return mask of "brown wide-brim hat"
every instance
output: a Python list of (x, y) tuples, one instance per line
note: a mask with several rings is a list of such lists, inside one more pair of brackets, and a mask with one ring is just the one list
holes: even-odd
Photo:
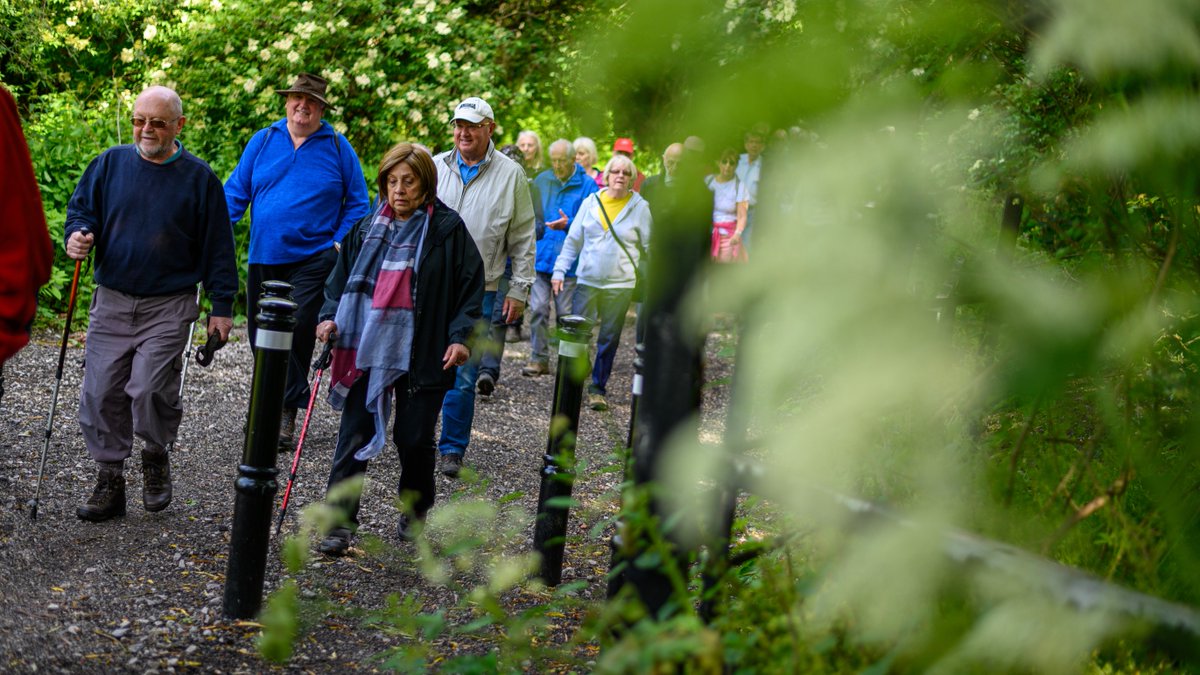
[(319, 76), (306, 73), (301, 73), (292, 84), (291, 88), (276, 90), (277, 94), (285, 96), (294, 93), (299, 93), (307, 95), (319, 101), (327, 108), (332, 108), (331, 104), (327, 101), (325, 97), (327, 86), (327, 81)]

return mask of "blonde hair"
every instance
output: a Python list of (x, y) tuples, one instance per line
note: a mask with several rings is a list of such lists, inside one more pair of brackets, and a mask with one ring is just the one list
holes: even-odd
[[(587, 164), (592, 166), (599, 159), (598, 150), (596, 145), (592, 138), (584, 136), (574, 139), (573, 146), (576, 152), (582, 151), (586, 152), (591, 159)], [(585, 165), (585, 168), (592, 168)]]

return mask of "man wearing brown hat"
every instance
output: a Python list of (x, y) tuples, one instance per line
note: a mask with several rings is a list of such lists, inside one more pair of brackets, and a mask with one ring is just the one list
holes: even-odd
[(252, 345), (258, 332), (254, 317), (263, 281), (280, 279), (294, 286), (293, 298), (299, 306), (289, 362), (279, 451), (289, 451), (294, 433), (297, 409), (307, 406), (309, 396), (308, 371), (314, 347), (317, 316), (324, 299), (324, 282), (336, 260), (341, 239), (369, 209), (367, 187), (356, 152), (346, 138), (321, 117), (330, 106), (326, 98), (327, 81), (313, 74), (300, 74), (291, 87), (275, 92), (285, 98), (286, 117), (255, 134), (246, 146), (238, 164), (225, 185), (230, 218), (236, 224), (252, 206), (247, 284), (248, 324)]

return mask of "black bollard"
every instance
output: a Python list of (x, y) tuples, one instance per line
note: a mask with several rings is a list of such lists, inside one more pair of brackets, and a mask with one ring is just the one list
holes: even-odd
[(626, 447), (631, 450), (634, 446), (634, 441), (637, 418), (638, 407), (642, 391), (645, 345), (639, 341), (635, 346), (635, 357), (633, 361), (634, 372), (631, 390), (630, 416)]
[[(634, 371), (630, 411), (630, 419), (626, 447), (630, 452), (623, 457), (624, 473), (624, 480), (628, 480), (631, 453), (639, 432), (637, 420), (639, 403), (642, 391), (645, 347), (644, 343), (640, 342), (635, 346)], [(610, 541), (610, 570), (623, 570), (628, 561), (625, 555), (627, 536), (625, 524), (621, 519), (616, 522), (616, 529)], [(612, 599), (624, 584), (623, 573), (610, 574), (607, 587), (607, 598)]]
[[(280, 280), (266, 280), (261, 283), (260, 288), (259, 302), (261, 308), (261, 301), (267, 298), (282, 298), (290, 301), (293, 300), (292, 293), (294, 288), (290, 283)], [(252, 363), (252, 382), (257, 371), (257, 359)], [(243, 432), (246, 433), (249, 428), (249, 416), (244, 422)], [(251, 345), (252, 353), (255, 345)]]
[(280, 297), (266, 297), (259, 300), (258, 329), (254, 344), (255, 364), (249, 409), (248, 430), (238, 477), (235, 482), (236, 497), (224, 597), (224, 614), (229, 618), (250, 619), (256, 616), (261, 606), (267, 554), (278, 470), (275, 465), (286, 378), (297, 307), (296, 303)]
[[(710, 244), (712, 197), (704, 180), (708, 164), (700, 154), (688, 149), (679, 163), (674, 186), (665, 193), (654, 211), (655, 229), (650, 249), (670, 253), (656, 257), (651, 265), (643, 313), (647, 316), (644, 335), (644, 376), (630, 463), (633, 488), (625, 494), (645, 503), (649, 518), (635, 523), (619, 522), (612, 541), (614, 568), (610, 571), (609, 596), (613, 595), (626, 585), (632, 585), (651, 617), (661, 620), (676, 610), (686, 598), (673, 598), (675, 588), (665, 570), (668, 564), (684, 571), (690, 547), (676, 542), (672, 531), (660, 531), (657, 537), (650, 537), (647, 528), (695, 516), (671, 510), (660, 494), (661, 450), (673, 436), (697, 437), (703, 375), (704, 335), (684, 319), (684, 299), (692, 285), (702, 282)], [(657, 553), (657, 565), (635, 564), (653, 548), (652, 538), (660, 539), (668, 549)]]
[(575, 475), (575, 446), (585, 379), (588, 373), (588, 348), (593, 322), (579, 315), (567, 315), (559, 319), (559, 356), (547, 448), (542, 469), (534, 536), (534, 547), (541, 555), (540, 578), (549, 585), (556, 586), (561, 582), (562, 564), (569, 512), (569, 507), (564, 503), (571, 497)]

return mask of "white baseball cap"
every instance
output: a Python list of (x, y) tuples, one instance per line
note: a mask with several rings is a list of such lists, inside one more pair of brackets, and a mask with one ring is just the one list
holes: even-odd
[(453, 120), (461, 119), (473, 123), (478, 123), (486, 119), (494, 121), (494, 114), (492, 109), (488, 103), (481, 98), (477, 97), (469, 97), (457, 105), (454, 110)]

